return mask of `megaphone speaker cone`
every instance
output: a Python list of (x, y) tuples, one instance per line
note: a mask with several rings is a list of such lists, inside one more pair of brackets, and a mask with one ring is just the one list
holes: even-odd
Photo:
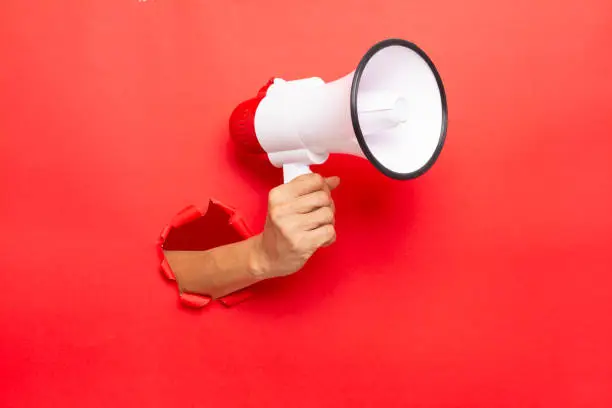
[(402, 39), (387, 39), (376, 44), (364, 55), (353, 75), (350, 99), (350, 113), (353, 127), (358, 143), (367, 159), (380, 171), (391, 178), (402, 180), (418, 177), (427, 171), (435, 162), (440, 154), (445, 141), (447, 128), (447, 106), (445, 92), (441, 78), (431, 59), (417, 45)]

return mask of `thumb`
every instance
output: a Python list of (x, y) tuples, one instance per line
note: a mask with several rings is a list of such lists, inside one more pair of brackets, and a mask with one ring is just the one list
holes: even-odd
[(336, 176), (331, 176), (333, 177), (327, 177), (325, 180), (328, 187), (330, 191), (336, 188), (337, 188), (340, 183), (340, 178)]

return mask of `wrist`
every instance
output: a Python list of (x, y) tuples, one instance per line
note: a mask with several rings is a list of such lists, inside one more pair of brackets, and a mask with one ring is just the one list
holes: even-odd
[(254, 236), (249, 239), (250, 243), (248, 259), (248, 272), (258, 280), (262, 280), (268, 278), (270, 269), (270, 264), (262, 244), (262, 235), (260, 234)]

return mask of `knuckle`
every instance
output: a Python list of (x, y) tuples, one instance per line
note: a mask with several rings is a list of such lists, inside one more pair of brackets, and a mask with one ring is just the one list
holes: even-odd
[(315, 173), (313, 173), (312, 176), (312, 181), (315, 186), (321, 188), (324, 186), (325, 182), (324, 178), (319, 174)]
[(325, 191), (321, 191), (318, 193), (318, 197), (317, 199), (320, 205), (325, 206), (331, 204), (331, 197)]
[(334, 217), (334, 213), (330, 207), (324, 207), (324, 216), (325, 220), (333, 221)]
[(269, 211), (269, 215), (271, 220), (276, 224), (278, 224), (280, 219), (280, 212), (278, 208), (279, 207), (271, 207)]
[(293, 236), (291, 226), (287, 223), (282, 223), (278, 225), (278, 228), (282, 235), (288, 239), (290, 242), (293, 238)]
[(289, 238), (289, 247), (291, 251), (295, 253), (300, 252), (301, 246), (301, 241), (302, 241), (299, 236), (295, 235), (294, 235)]
[(279, 203), (282, 196), (282, 192), (277, 188), (275, 188), (269, 191), (268, 197), (269, 207), (274, 207)]

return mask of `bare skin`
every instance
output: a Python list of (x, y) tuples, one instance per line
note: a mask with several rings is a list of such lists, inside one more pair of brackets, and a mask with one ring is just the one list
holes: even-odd
[(165, 255), (176, 277), (179, 291), (206, 295), (216, 299), (265, 279), (290, 275), (301, 269), (310, 257), (320, 248), (332, 244), (336, 238), (334, 223), (335, 208), (330, 192), (337, 187), (340, 181), (338, 177), (324, 178), (317, 174), (308, 174), (299, 177), (270, 191), (268, 201), (268, 214), (263, 232), (246, 240), (205, 251), (167, 251)]

